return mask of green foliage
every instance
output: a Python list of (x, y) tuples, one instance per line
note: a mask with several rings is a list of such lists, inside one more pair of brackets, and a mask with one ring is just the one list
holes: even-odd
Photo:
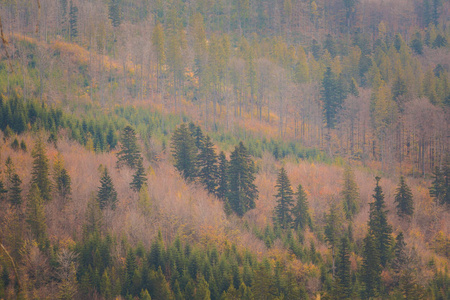
[(13, 173), (10, 178), (10, 188), (8, 193), (9, 195), (9, 200), (12, 205), (16, 206), (20, 206), (22, 202), (22, 198), (21, 194), (22, 190), (21, 186), (22, 182), (18, 174), (14, 173)]
[(364, 285), (362, 294), (362, 298), (367, 299), (371, 297), (376, 297), (379, 295), (381, 284), (381, 274), (382, 270), (379, 252), (377, 248), (377, 240), (375, 236), (369, 232), (364, 240), (363, 258), (361, 274), (361, 279)]
[(69, 21), (69, 29), (70, 29), (69, 33), (70, 39), (76, 38), (78, 35), (78, 7), (74, 5), (73, 1), (71, 0), (70, 2)]
[(27, 199), (26, 218), (26, 222), (28, 223), (34, 239), (35, 239), (42, 250), (47, 242), (47, 229), (44, 206), (44, 200), (41, 195), (41, 193), (37, 184), (33, 183), (30, 189)]
[(376, 249), (378, 252), (378, 256), (380, 260), (381, 265), (384, 267), (390, 259), (391, 255), (392, 237), (391, 235), (392, 231), (392, 226), (388, 224), (387, 215), (387, 211), (385, 208), (384, 195), (382, 189), (379, 185), (380, 177), (376, 177), (376, 186), (374, 190), (375, 194), (373, 196), (374, 202), (370, 203), (370, 213), (368, 225), (369, 225), (369, 231), (368, 235), (374, 236), (375, 240)]
[(133, 169), (137, 168), (140, 159), (140, 153), (137, 141), (136, 133), (134, 128), (128, 125), (123, 129), (120, 140), (121, 146), (121, 150), (117, 154), (117, 167), (119, 168), (124, 165), (125, 165)]
[(218, 158), (219, 162), (218, 163), (218, 176), (216, 194), (219, 199), (224, 200), (227, 194), (228, 190), (228, 162), (225, 155), (223, 151), (221, 151)]
[(358, 203), (359, 197), (359, 190), (354, 178), (354, 173), (350, 167), (346, 167), (344, 171), (344, 178), (343, 189), (341, 193), (342, 197), (343, 197), (344, 211), (346, 215), (347, 219), (351, 219), (358, 211), (359, 207)]
[(189, 130), (185, 124), (181, 124), (176, 130), (173, 135), (171, 141), (172, 154), (174, 158), (175, 162), (175, 166), (184, 178), (184, 179), (188, 181), (192, 181), (196, 178), (197, 174), (197, 149), (193, 138)]
[(97, 195), (97, 200), (99, 204), (100, 209), (110, 208), (114, 210), (116, 208), (117, 198), (117, 193), (115, 189), (111, 178), (108, 172), (107, 168), (104, 168), (100, 181), (101, 186), (99, 188)]
[(293, 204), (293, 192), (288, 176), (283, 166), (278, 175), (277, 179), (276, 186), (278, 193), (275, 195), (277, 204), (274, 211), (274, 221), (279, 224), (280, 228), (286, 229), (291, 228), (293, 220), (291, 212)]
[(133, 175), (133, 179), (131, 183), (130, 184), (131, 189), (132, 189), (137, 192), (139, 192), (146, 183), (147, 179), (145, 170), (143, 166), (143, 159), (140, 157), (137, 161), (135, 174)]
[(206, 189), (210, 194), (215, 194), (218, 182), (218, 175), (217, 156), (214, 149), (214, 146), (208, 134), (205, 139), (203, 144), (200, 149), (200, 152), (197, 157), (198, 170), (198, 176), (200, 181)]
[(45, 145), (41, 138), (38, 138), (34, 146), (32, 153), (33, 160), (32, 179), (32, 183), (35, 183), (39, 189), (42, 199), (46, 202), (51, 201), (51, 182), (49, 176), (49, 163), (48, 159), (46, 155)]
[(412, 216), (414, 212), (414, 208), (413, 197), (412, 193), (410, 189), (407, 185), (403, 176), (401, 176), (398, 188), (396, 190), (395, 198), (394, 202), (396, 203), (397, 213), (399, 217), (403, 218)]
[(297, 202), (292, 210), (292, 214), (294, 218), (294, 228), (301, 231), (305, 230), (308, 225), (312, 229), (312, 220), (309, 211), (307, 196), (301, 184), (299, 184), (296, 194), (296, 198)]
[(450, 155), (447, 155), (445, 159), (443, 168), (436, 167), (433, 173), (433, 177), (432, 185), (429, 189), (430, 191), (430, 195), (436, 199), (436, 202), (442, 205), (450, 205)]
[(65, 167), (64, 166), (64, 161), (60, 153), (54, 163), (53, 170), (53, 176), (55, 184), (56, 190), (61, 198), (61, 199), (65, 201), (66, 200), (70, 197), (71, 193), (71, 179)]
[(336, 270), (336, 274), (334, 286), (333, 296), (337, 299), (350, 299), (352, 296), (352, 281), (350, 265), (350, 245), (349, 241), (347, 237), (343, 237), (341, 240), (337, 257)]
[(109, 15), (108, 16), (111, 21), (112, 26), (115, 28), (119, 27), (121, 23), (121, 9), (120, 5), (119, 0), (111, 0), (108, 7), (109, 11)]
[(341, 80), (337, 78), (335, 74), (332, 72), (330, 67), (328, 66), (323, 78), (320, 92), (323, 105), (322, 106), (325, 120), (327, 128), (331, 129), (334, 128), (337, 121), (337, 116), (347, 95)]
[(241, 141), (239, 144), (230, 155), (230, 160), (228, 172), (229, 190), (227, 197), (231, 208), (238, 216), (242, 216), (249, 210), (255, 208), (255, 200), (259, 194), (256, 185), (254, 184), (255, 176), (255, 168), (254, 163), (251, 159), (245, 147)]

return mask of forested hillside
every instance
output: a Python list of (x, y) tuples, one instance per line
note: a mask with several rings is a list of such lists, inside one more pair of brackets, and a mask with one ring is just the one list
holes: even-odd
[(450, 3), (446, 0), (377, 1), (365, 0), (0, 0), (0, 299), (442, 299), (450, 299), (450, 25)]

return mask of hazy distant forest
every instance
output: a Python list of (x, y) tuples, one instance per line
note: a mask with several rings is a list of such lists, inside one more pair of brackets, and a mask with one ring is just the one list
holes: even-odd
[(441, 0), (0, 0), (0, 299), (256, 299), (450, 299), (450, 1)]

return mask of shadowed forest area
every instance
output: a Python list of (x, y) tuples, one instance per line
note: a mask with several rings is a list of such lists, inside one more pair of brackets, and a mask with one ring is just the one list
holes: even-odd
[(0, 0), (0, 299), (442, 299), (450, 299), (450, 26), (450, 3), (446, 0), (79, 0)]

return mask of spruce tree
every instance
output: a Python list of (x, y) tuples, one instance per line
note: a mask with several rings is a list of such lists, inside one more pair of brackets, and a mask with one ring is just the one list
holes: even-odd
[(198, 175), (200, 181), (204, 186), (210, 194), (214, 194), (216, 191), (218, 175), (217, 162), (217, 156), (214, 149), (214, 146), (209, 136), (207, 135), (201, 148), (197, 160), (199, 170)]
[(70, 40), (78, 36), (78, 9), (73, 3), (73, 1), (70, 2), (69, 21), (69, 26), (70, 32), (69, 36)]
[(119, 27), (121, 23), (121, 16), (119, 0), (111, 0), (108, 7), (109, 12), (109, 16), (108, 16), (111, 21), (112, 26), (115, 28)]
[(326, 128), (330, 129), (334, 128), (336, 123), (338, 114), (346, 97), (346, 94), (342, 83), (331, 70), (328, 66), (322, 81), (321, 94), (321, 99), (323, 103), (323, 110), (324, 116), (326, 123)]
[(336, 268), (336, 275), (335, 280), (334, 295), (336, 299), (350, 299), (352, 294), (352, 282), (350, 266), (350, 246), (349, 241), (347, 237), (343, 237), (340, 244), (338, 254)]
[(281, 228), (285, 229), (290, 228), (293, 220), (292, 217), (291, 212), (293, 204), (293, 192), (288, 176), (283, 166), (279, 173), (275, 187), (277, 188), (278, 192), (275, 196), (277, 200), (277, 204), (275, 208), (274, 216), (275, 222), (279, 224)]
[(138, 161), (140, 158), (140, 153), (139, 148), (137, 142), (136, 132), (132, 127), (128, 125), (123, 130), (120, 137), (121, 149), (117, 154), (118, 161), (117, 162), (117, 167), (119, 168), (124, 165), (125, 165), (133, 169), (136, 168)]
[(22, 190), (21, 186), (22, 182), (18, 174), (14, 173), (13, 173), (10, 179), (10, 180), (9, 199), (10, 203), (15, 206), (20, 206), (22, 202), (22, 198), (21, 194)]
[(66, 200), (71, 194), (71, 179), (67, 171), (64, 166), (64, 161), (61, 155), (59, 153), (54, 163), (53, 169), (54, 173), (53, 175), (56, 189), (58, 193), (62, 200)]
[(216, 194), (219, 199), (224, 200), (227, 194), (228, 190), (228, 176), (227, 178), (228, 170), (228, 162), (225, 155), (223, 151), (221, 151), (219, 155), (218, 176)]
[(394, 272), (396, 282), (398, 285), (402, 271), (404, 270), (408, 261), (408, 256), (406, 252), (406, 245), (404, 241), (404, 237), (402, 232), (401, 232), (397, 235), (394, 250), (394, 258), (391, 265)]
[(142, 186), (145, 185), (147, 180), (145, 170), (143, 166), (143, 161), (142, 156), (138, 161), (137, 163), (136, 170), (135, 174), (133, 175), (133, 179), (131, 183), (130, 184), (131, 189), (132, 189), (137, 192), (139, 192), (140, 191)]
[(227, 198), (231, 208), (237, 215), (242, 216), (249, 210), (255, 208), (255, 200), (258, 194), (258, 191), (254, 183), (255, 177), (254, 175), (255, 171), (255, 166), (242, 142), (241, 142), (230, 155), (230, 162), (228, 172), (229, 186), (229, 190)]
[(329, 246), (332, 252), (332, 266), (333, 278), (335, 275), (335, 256), (336, 248), (341, 232), (341, 220), (338, 213), (338, 208), (335, 203), (332, 203), (330, 207), (329, 213), (325, 215), (325, 222), (326, 222), (324, 231), (325, 235), (325, 239)]
[(413, 196), (411, 191), (409, 187), (407, 185), (403, 176), (401, 176), (399, 185), (396, 191), (395, 198), (394, 202), (396, 203), (397, 213), (399, 217), (403, 218), (412, 216), (414, 212)]
[(362, 274), (361, 279), (364, 285), (362, 298), (366, 299), (378, 296), (381, 284), (381, 275), (382, 269), (380, 259), (379, 252), (377, 248), (377, 238), (373, 234), (369, 232), (364, 240), (363, 253)]
[(171, 144), (172, 152), (175, 162), (175, 166), (181, 174), (185, 180), (190, 181), (194, 181), (197, 175), (197, 165), (196, 161), (197, 151), (194, 140), (189, 130), (185, 124), (181, 124), (176, 130), (173, 134)]
[(343, 197), (344, 209), (347, 219), (351, 219), (358, 211), (358, 207), (359, 191), (358, 187), (355, 181), (353, 172), (350, 167), (346, 167), (344, 171), (344, 178), (343, 189), (341, 193), (342, 197)]
[(47, 229), (44, 206), (44, 202), (40, 192), (37, 184), (33, 183), (30, 189), (28, 196), (27, 206), (26, 213), (26, 221), (29, 225), (34, 238), (42, 249), (45, 244), (47, 239), (47, 235), (46, 231)]
[(379, 185), (380, 177), (376, 177), (376, 186), (374, 190), (375, 194), (373, 196), (374, 202), (370, 203), (369, 229), (370, 233), (374, 235), (378, 251), (381, 264), (384, 268), (390, 258), (390, 253), (392, 241), (392, 226), (388, 224), (387, 217), (387, 211), (385, 208), (384, 195), (382, 189)]
[(101, 185), (99, 188), (97, 196), (97, 200), (99, 204), (100, 209), (104, 209), (108, 207), (109, 207), (114, 210), (116, 206), (117, 200), (117, 193), (114, 187), (111, 177), (109, 176), (107, 168), (104, 168), (102, 176), (100, 181)]
[(31, 182), (37, 185), (41, 194), (42, 199), (46, 202), (51, 201), (51, 182), (49, 176), (49, 162), (45, 152), (45, 145), (40, 137), (36, 142), (33, 149), (32, 154), (33, 159), (32, 178)]
[(295, 193), (297, 202), (292, 211), (292, 213), (294, 220), (294, 228), (298, 230), (305, 230), (307, 226), (312, 227), (312, 222), (311, 217), (309, 211), (307, 196), (301, 184), (299, 184), (296, 194)]
[(4, 185), (2, 180), (0, 180), (0, 201), (5, 201), (5, 198), (8, 191), (7, 190)]

